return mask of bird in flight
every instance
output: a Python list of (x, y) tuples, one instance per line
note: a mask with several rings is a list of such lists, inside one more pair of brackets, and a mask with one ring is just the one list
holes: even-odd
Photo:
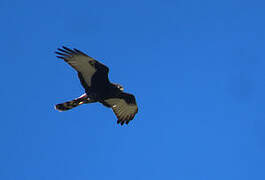
[(108, 78), (109, 68), (105, 65), (96, 60), (77, 49), (72, 49), (62, 46), (62, 48), (58, 48), (56, 52), (58, 58), (62, 59), (66, 62), (73, 68), (76, 70), (81, 84), (85, 90), (85, 93), (79, 97), (73, 100), (62, 103), (56, 105), (55, 108), (60, 111), (66, 111), (83, 104), (93, 103), (98, 102), (102, 104), (106, 107), (111, 108), (115, 114), (117, 118), (117, 123), (123, 125), (124, 123), (128, 124), (134, 117), (138, 110), (135, 97), (131, 94), (123, 92), (123, 88), (120, 84), (111, 83)]

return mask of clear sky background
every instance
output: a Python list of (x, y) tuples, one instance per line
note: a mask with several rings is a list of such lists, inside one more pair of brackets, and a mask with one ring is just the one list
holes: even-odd
[[(1, 68), (1, 76), (0, 156), (0, 180), (7, 180), (115, 180), (165, 180), (265, 180), (265, 62), (265, 1), (225, 0), (220, 1), (204, 0), (145, 0), (121, 1), (115, 0), (89, 1), (56, 1), (52, 0), (38, 1), (0, 0), (1, 26), (0, 30)], [(79, 96), (84, 92), (74, 70), (61, 60), (55, 57), (54, 51), (63, 45), (80, 49), (110, 67), (110, 80), (122, 84), (127, 92), (133, 93), (137, 98), (139, 112), (130, 124), (122, 127), (116, 124), (116, 118), (113, 112), (99, 104), (84, 105), (70, 111), (61, 113), (54, 110), (53, 105)]]

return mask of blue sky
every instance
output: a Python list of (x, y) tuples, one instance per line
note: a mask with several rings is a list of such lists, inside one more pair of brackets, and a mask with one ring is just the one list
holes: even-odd
[[(144, 180), (148, 179), (157, 180), (165, 179), (198, 180), (261, 180), (265, 179), (265, 142), (265, 94), (264, 50), (265, 44), (265, 3), (261, 1), (230, 0), (216, 1), (198, 0), (130, 1), (105, 0), (99, 1), (12, 1), (2, 0), (0, 4), (1, 26), (1, 83), (0, 158), (0, 180), (80, 180), (87, 179)], [(117, 126), (114, 113), (100, 104), (85, 105), (68, 112), (60, 113), (54, 110), (53, 105), (79, 96), (84, 92), (74, 71), (65, 63), (55, 57), (54, 51), (63, 45), (78, 48), (107, 65), (110, 69), (110, 80), (122, 84), (127, 92), (133, 93), (137, 98), (139, 112), (129, 126)]]

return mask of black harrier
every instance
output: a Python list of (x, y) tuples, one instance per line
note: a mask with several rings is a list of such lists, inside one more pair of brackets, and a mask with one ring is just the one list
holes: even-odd
[(90, 103), (99, 102), (105, 106), (111, 108), (117, 117), (118, 119), (117, 123), (123, 125), (124, 123), (128, 124), (134, 117), (138, 110), (135, 98), (132, 94), (126, 93), (122, 91), (124, 90), (121, 85), (112, 83), (109, 81), (108, 76), (109, 68), (96, 60), (77, 49), (70, 49), (63, 46), (62, 49), (58, 48), (58, 52), (54, 52), (60, 56), (56, 56), (62, 59), (66, 62), (77, 71), (80, 81), (85, 90), (85, 94), (76, 99), (63, 103), (55, 105), (55, 108), (60, 111), (65, 111), (71, 109), (80, 105)]

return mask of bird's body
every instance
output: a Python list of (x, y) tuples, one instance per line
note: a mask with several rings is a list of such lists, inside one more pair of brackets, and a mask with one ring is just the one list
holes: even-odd
[(61, 111), (65, 111), (73, 108), (79, 105), (84, 104), (98, 102), (102, 104), (107, 107), (112, 108), (114, 112), (118, 119), (118, 124), (119, 122), (122, 126), (125, 122), (127, 124), (133, 119), (135, 115), (138, 111), (135, 98), (132, 94), (124, 93), (123, 91), (123, 87), (118, 84), (111, 83), (108, 78), (109, 68), (103, 64), (94, 59), (90, 57), (84, 53), (76, 49), (70, 49), (63, 46), (63, 50), (59, 48), (56, 54), (60, 55), (56, 57), (63, 59), (65, 61), (77, 71), (81, 83), (85, 90), (85, 94), (76, 99), (63, 103), (56, 105), (56, 109)]

